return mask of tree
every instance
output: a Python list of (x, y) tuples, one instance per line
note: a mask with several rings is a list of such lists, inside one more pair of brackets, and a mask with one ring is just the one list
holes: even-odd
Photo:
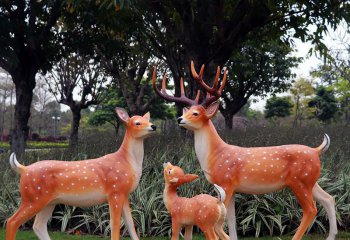
[(70, 147), (76, 147), (78, 142), (78, 137), (79, 125), (81, 117), (81, 110), (89, 107), (89, 106), (98, 104), (101, 99), (104, 85), (106, 80), (105, 77), (101, 71), (101, 64), (88, 56), (84, 56), (77, 54), (72, 54), (67, 58), (61, 60), (58, 64), (54, 66), (52, 71), (48, 74), (47, 79), (48, 84), (58, 103), (64, 104), (69, 107), (72, 113), (72, 120), (70, 136)]
[(309, 108), (308, 103), (310, 99), (310, 98), (314, 93), (314, 89), (312, 85), (312, 81), (308, 80), (304, 78), (300, 78), (300, 79), (293, 83), (292, 87), (291, 87), (290, 91), (293, 97), (294, 105), (294, 119), (293, 126), (296, 127), (299, 121), (300, 126), (302, 122), (302, 120), (312, 115), (312, 109)]
[(222, 95), (224, 105), (219, 108), (225, 119), (226, 128), (232, 129), (232, 118), (248, 101), (251, 96), (255, 96), (264, 97), (268, 93), (276, 94), (287, 90), (291, 83), (293, 75), (290, 68), (297, 66), (301, 59), (290, 56), (292, 49), (279, 40), (264, 40), (264, 36), (257, 36), (256, 39), (247, 41), (243, 44), (240, 51), (236, 53), (230, 58), (229, 66), (230, 77)]
[(285, 117), (290, 116), (292, 111), (293, 105), (292, 101), (291, 101), (290, 97), (278, 97), (274, 96), (267, 100), (265, 107), (265, 117), (268, 118), (273, 118), (273, 119)]
[(0, 1), (0, 46), (0, 66), (10, 74), (15, 85), (16, 92), (15, 121), (14, 128), (11, 135), (11, 149), (17, 153), (23, 153), (25, 148), (25, 143), (29, 129), (27, 125), (30, 114), (30, 108), (33, 96), (33, 90), (35, 87), (35, 76), (39, 70), (46, 70), (55, 59), (59, 58), (62, 48), (62, 35), (58, 34), (57, 30), (55, 26), (64, 9), (62, 6), (64, 1), (60, 0), (50, 1), (31, 1), (14, 0), (10, 1)]
[(338, 110), (337, 101), (334, 95), (334, 93), (332, 89), (328, 89), (323, 86), (321, 86), (317, 88), (316, 92), (316, 96), (312, 99), (311, 99), (309, 103), (309, 107), (313, 107), (316, 108), (315, 115), (319, 120), (323, 122), (328, 123), (335, 117)]
[[(11, 106), (12, 104), (14, 88), (12, 81), (8, 74), (1, 69), (0, 70), (0, 120), (0, 140), (3, 140), (5, 128), (5, 118), (7, 113), (9, 109), (9, 105)], [(10, 98), (10, 102), (8, 102), (9, 97)]]
[(35, 109), (38, 113), (37, 123), (38, 123), (37, 133), (40, 135), (42, 130), (45, 126), (47, 123), (47, 117), (46, 115), (47, 105), (54, 100), (53, 94), (49, 91), (49, 87), (46, 82), (43, 76), (39, 75), (37, 78), (36, 82), (36, 86), (34, 89), (33, 105)]
[[(117, 84), (115, 86), (105, 89), (103, 99), (97, 107), (95, 111), (90, 114), (88, 121), (89, 124), (97, 126), (107, 123), (111, 124), (114, 128), (117, 136), (120, 124), (118, 117), (114, 113), (116, 106), (121, 107), (128, 109), (128, 105), (126, 100), (123, 96), (123, 94), (121, 90), (117, 88)], [(173, 111), (171, 106), (169, 106), (159, 99), (155, 99), (153, 103), (149, 106), (148, 110), (150, 111), (152, 118), (161, 119), (166, 119), (175, 117), (175, 112)], [(152, 96), (153, 89), (149, 84), (143, 83), (146, 87), (145, 96)]]
[(318, 66), (316, 70), (312, 72), (312, 75), (321, 79), (322, 82), (328, 86), (328, 88), (332, 88), (340, 105), (340, 111), (344, 114), (345, 122), (350, 125), (350, 51), (349, 36), (346, 34), (339, 33), (336, 37), (339, 46), (335, 49), (330, 49), (328, 54), (330, 56), (327, 60), (323, 65)]
[[(283, 39), (285, 44), (291, 44), (291, 37), (295, 37), (305, 41), (312, 41), (316, 49), (323, 53), (326, 47), (322, 42), (322, 35), (328, 31), (328, 26), (334, 29), (341, 20), (349, 21), (349, 2), (337, 1), (320, 1), (316, 2), (304, 1), (219, 1), (215, 0), (203, 1), (183, 1), (165, 1), (158, 0), (154, 1), (143, 1), (137, 6), (140, 14), (145, 22), (146, 32), (158, 57), (165, 60), (169, 66), (174, 79), (175, 89), (175, 96), (180, 96), (180, 76), (190, 76), (189, 63), (193, 59), (198, 69), (201, 64), (206, 64), (204, 78), (211, 82), (214, 78), (217, 65), (223, 66), (230, 59), (232, 55), (240, 51), (241, 43), (265, 29), (265, 37), (275, 40)], [(193, 97), (196, 93), (197, 88), (193, 81), (188, 81), (188, 97)], [(308, 30), (309, 26), (320, 22), (316, 25), (316, 29), (313, 33)]]

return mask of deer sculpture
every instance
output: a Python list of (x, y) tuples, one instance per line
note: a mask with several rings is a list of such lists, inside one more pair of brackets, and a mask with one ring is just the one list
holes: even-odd
[(198, 175), (192, 174), (185, 174), (183, 170), (178, 166), (174, 166), (169, 162), (163, 164), (164, 170), (165, 185), (164, 194), (164, 202), (166, 207), (172, 218), (172, 240), (177, 240), (182, 227), (185, 226), (185, 240), (192, 240), (192, 235), (193, 225), (196, 225), (204, 232), (206, 239), (213, 240), (217, 240), (217, 234), (221, 239), (228, 240), (229, 236), (225, 233), (223, 229), (226, 213), (226, 209), (223, 203), (226, 195), (223, 189), (214, 183), (214, 188), (218, 195), (218, 199), (207, 194), (201, 194), (191, 198), (181, 197), (178, 196), (176, 191), (179, 186), (192, 181), (198, 178)]
[(7, 221), (6, 232), (6, 240), (15, 240), (16, 233), (20, 225), (36, 215), (33, 227), (35, 233), (40, 240), (50, 240), (47, 228), (47, 223), (51, 216), (56, 204), (64, 204), (82, 207), (91, 206), (107, 202), (109, 204), (111, 227), (111, 239), (116, 240), (120, 239), (120, 231), (121, 215), (123, 215), (124, 220), (132, 239), (139, 239), (136, 233), (130, 209), (129, 200), (129, 195), (138, 185), (141, 176), (144, 151), (143, 145), (144, 139), (152, 133), (156, 131), (156, 126), (150, 122), (150, 114), (147, 113), (143, 116), (134, 116), (130, 118), (125, 110), (121, 108), (116, 108), (116, 113), (119, 118), (126, 128), (124, 139), (118, 151), (96, 159), (85, 160), (81, 161), (57, 161), (49, 160), (37, 162), (28, 166), (23, 166), (17, 161), (14, 152), (10, 157), (10, 163), (12, 168), (21, 175), (20, 182), (20, 190), (22, 201), (20, 207), (11, 218)]
[(317, 181), (320, 175), (320, 155), (326, 151), (331, 143), (329, 137), (325, 134), (323, 143), (318, 147), (314, 148), (302, 145), (290, 145), (246, 148), (227, 144), (219, 136), (211, 120), (215, 116), (220, 104), (219, 99), (227, 79), (227, 72), (225, 68), (220, 88), (219, 85), (220, 67), (218, 67), (213, 87), (209, 87), (203, 80), (204, 66), (203, 64), (198, 75), (191, 61), (191, 71), (194, 79), (207, 94), (206, 98), (199, 105), (199, 90), (195, 100), (187, 98), (184, 92), (183, 79), (181, 79), (181, 97), (176, 97), (166, 94), (166, 74), (163, 78), (161, 91), (156, 87), (156, 68), (154, 69), (152, 82), (155, 92), (161, 97), (168, 101), (179, 103), (191, 108), (183, 108), (183, 115), (177, 119), (179, 125), (194, 132), (194, 143), (195, 151), (201, 167), (209, 183), (220, 185), (225, 191), (227, 196), (225, 202), (230, 239), (237, 239), (234, 197), (236, 192), (251, 194), (261, 194), (270, 193), (288, 187), (295, 195), (303, 210), (303, 215), (301, 223), (293, 237), (294, 240), (301, 239), (316, 215), (317, 211), (314, 200), (320, 203), (326, 210), (328, 217), (330, 230), (328, 240), (336, 239), (337, 230), (334, 199), (320, 187)]

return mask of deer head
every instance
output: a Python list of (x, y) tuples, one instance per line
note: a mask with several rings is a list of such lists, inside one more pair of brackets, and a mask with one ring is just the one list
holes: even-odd
[(156, 126), (151, 123), (150, 120), (150, 114), (148, 111), (145, 115), (141, 116), (134, 116), (130, 118), (128, 114), (123, 108), (119, 108), (117, 107), (115, 111), (117, 115), (120, 120), (126, 127), (129, 133), (135, 138), (144, 138), (148, 136), (156, 131)]
[(169, 161), (168, 163), (164, 163), (163, 168), (164, 166), (164, 176), (166, 184), (169, 184), (175, 187), (177, 187), (189, 182), (191, 182), (198, 178), (198, 175), (192, 174), (185, 174), (183, 170), (179, 167), (177, 166), (173, 166)]

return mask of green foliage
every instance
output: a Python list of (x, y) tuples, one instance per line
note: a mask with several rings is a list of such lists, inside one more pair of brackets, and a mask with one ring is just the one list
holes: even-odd
[[(55, 142), (37, 141), (27, 141), (27, 148), (30, 149), (36, 149), (53, 148), (64, 148), (68, 147), (68, 142)], [(10, 149), (10, 144), (7, 142), (1, 142), (0, 140), (0, 148), (9, 149)]]
[(300, 126), (302, 121), (303, 120), (309, 118), (313, 116), (314, 110), (308, 106), (308, 101), (309, 103), (310, 99), (314, 93), (313, 83), (312, 80), (310, 80), (303, 78), (301, 78), (296, 81), (295, 81), (290, 89), (290, 92), (292, 95), (294, 103), (294, 107), (293, 109), (295, 117), (294, 120), (294, 126), (296, 126), (299, 120)]
[(293, 106), (293, 104), (291, 101), (290, 97), (279, 97), (273, 96), (273, 97), (267, 100), (265, 108), (265, 116), (266, 118), (279, 117), (286, 117), (291, 115), (291, 111)]
[(310, 101), (308, 106), (316, 108), (315, 115), (319, 120), (323, 122), (328, 123), (333, 119), (335, 118), (337, 111), (338, 113), (338, 108), (337, 101), (334, 95), (334, 93), (332, 89), (328, 89), (322, 86), (321, 86), (317, 88), (316, 92), (316, 96), (312, 99)]
[[(168, 161), (179, 165), (188, 173), (194, 173), (200, 175), (200, 180), (183, 186), (179, 190), (179, 195), (190, 197), (200, 193), (207, 193), (216, 196), (211, 185), (205, 180), (192, 146), (189, 141), (182, 137), (178, 128), (165, 130), (160, 134), (146, 141), (144, 165), (140, 185), (130, 197), (132, 212), (138, 234), (142, 237), (168, 236), (171, 228), (170, 218), (164, 206), (162, 196), (164, 185), (162, 163)], [(350, 151), (348, 147), (350, 140), (350, 128), (333, 124), (320, 127), (312, 125), (298, 128), (293, 130), (285, 127), (269, 127), (253, 126), (244, 130), (238, 129), (234, 132), (226, 131), (219, 133), (227, 142), (240, 146), (256, 146), (279, 145), (291, 143), (298, 143), (313, 146), (319, 145), (322, 140), (322, 133), (327, 132), (331, 138), (332, 143), (330, 148), (322, 157), (322, 171), (319, 183), (330, 195), (335, 196), (338, 226), (342, 230), (349, 229), (350, 225), (349, 217), (350, 213), (349, 203), (350, 199), (350, 163), (349, 159)], [(301, 219), (302, 211), (294, 195), (287, 189), (276, 193), (256, 196), (243, 194), (236, 194), (236, 210), (238, 234), (247, 236), (290, 235), (295, 231)], [(104, 204), (94, 207), (81, 209), (72, 207), (58, 206), (54, 213), (54, 218), (49, 226), (51, 231), (56, 230), (64, 230), (70, 232), (77, 230), (87, 233), (107, 236), (110, 234), (108, 205)], [(27, 152), (25, 158), (25, 166), (40, 159), (51, 159), (76, 160), (98, 157), (113, 151), (120, 145), (122, 138), (120, 133), (116, 145), (113, 133), (92, 131), (88, 135), (85, 131), (78, 152), (66, 149), (55, 149), (48, 151)], [(18, 189), (19, 176), (10, 169), (8, 162), (8, 154), (2, 154), (0, 158), (0, 176), (2, 176), (0, 187), (0, 226), (16, 209), (20, 201), (20, 197)], [(318, 204), (318, 215), (311, 228), (310, 233), (321, 233), (328, 232), (328, 221), (325, 210)], [(126, 236), (127, 232), (124, 223), (121, 232)], [(194, 232), (199, 233), (198, 229), (194, 227)], [(32, 221), (25, 225), (30, 226)], [(344, 240), (350, 236), (345, 235)]]
[[(115, 107), (122, 107), (128, 110), (128, 108), (125, 99), (118, 88), (114, 87), (109, 87), (104, 93), (103, 100), (97, 107), (95, 111), (90, 114), (89, 118), (88, 123), (92, 125), (99, 126), (107, 123), (111, 124), (118, 129), (118, 119), (115, 113)], [(175, 112), (173, 107), (166, 104), (160, 98), (156, 98), (149, 106), (149, 110), (151, 114), (151, 118), (156, 119), (167, 119), (175, 117)], [(150, 85), (145, 89), (145, 101), (147, 102), (151, 96), (154, 94), (152, 89)]]

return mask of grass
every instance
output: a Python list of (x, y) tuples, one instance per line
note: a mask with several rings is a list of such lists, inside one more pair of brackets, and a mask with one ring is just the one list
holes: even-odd
[[(171, 221), (163, 203), (162, 194), (164, 187), (162, 169), (162, 163), (169, 161), (180, 166), (188, 173), (194, 173), (200, 175), (200, 180), (180, 188), (180, 195), (189, 197), (201, 193), (213, 194), (213, 188), (205, 179), (201, 170), (193, 148), (193, 138), (190, 133), (187, 139), (180, 132), (177, 126), (168, 125), (168, 129), (163, 129), (159, 134), (145, 141), (145, 156), (142, 176), (139, 186), (130, 197), (131, 206), (133, 217), (138, 234), (142, 237), (149, 237), (168, 236), (171, 231)], [(338, 229), (349, 233), (350, 224), (350, 128), (340, 125), (318, 126), (313, 125), (294, 129), (286, 127), (253, 126), (245, 130), (240, 129), (219, 132), (223, 139), (229, 143), (241, 146), (262, 146), (295, 143), (316, 147), (322, 142), (324, 132), (328, 133), (331, 138), (331, 147), (321, 158), (322, 166), (322, 171), (319, 183), (326, 191), (335, 197), (336, 203)], [(301, 209), (293, 194), (287, 189), (276, 193), (261, 195), (254, 195), (236, 194), (236, 210), (238, 235), (250, 237), (292, 235), (298, 226), (302, 215)], [(80, 147), (74, 151), (67, 149), (54, 149), (28, 152), (21, 162), (27, 165), (42, 159), (77, 160), (97, 157), (116, 150), (122, 141), (122, 135), (115, 141), (114, 132), (82, 131)], [(108, 205), (103, 205), (81, 209), (60, 205), (56, 208), (49, 228), (63, 232), (79, 230), (84, 233), (107, 236), (110, 234)], [(2, 154), (0, 158), (0, 227), (16, 209), (20, 201), (18, 188), (19, 176), (9, 168), (8, 159), (8, 154)], [(322, 234), (328, 231), (328, 220), (324, 209), (318, 205), (319, 212), (310, 229), (310, 233)], [(126, 236), (127, 232), (123, 223), (120, 232)], [(318, 239), (318, 235), (311, 235), (311, 239)], [(194, 232), (199, 233), (198, 229), (194, 227)], [(25, 225), (31, 227), (32, 221)], [(342, 239), (350, 239), (347, 235)]]
[[(96, 240), (109, 239), (109, 238), (97, 236), (86, 235), (80, 236), (82, 235), (70, 235), (65, 233), (53, 232), (49, 232), (50, 236), (53, 240), (59, 240), (63, 239), (68, 240)], [(37, 240), (37, 238), (34, 233), (35, 232), (29, 231), (21, 231), (17, 233), (17, 235), (16, 240)], [(273, 240), (273, 239), (277, 240), (281, 239), (282, 240), (288, 240), (293, 238), (290, 236), (284, 236), (280, 237), (262, 237), (258, 239), (269, 240)], [(324, 239), (325, 237), (324, 235), (314, 234), (313, 235), (309, 235), (304, 237), (304, 240), (308, 239), (312, 240), (319, 239)], [(350, 239), (350, 233), (341, 232), (337, 235), (337, 239)], [(167, 240), (170, 238), (168, 237), (149, 237), (147, 238), (140, 238), (143, 239), (163, 240)], [(195, 240), (202, 240), (206, 239), (202, 236), (197, 235), (192, 238)], [(4, 230), (0, 230), (0, 239), (5, 239), (5, 232)], [(257, 238), (241, 238), (239, 239), (252, 240)], [(120, 239), (124, 240), (128, 240), (131, 238), (127, 238), (123, 237)]]
[[(52, 148), (67, 148), (69, 144), (68, 143), (67, 141), (63, 142), (55, 142), (37, 141), (28, 141), (27, 144), (27, 148), (30, 149), (35, 149)], [(0, 148), (6, 149), (10, 149), (10, 144), (7, 142), (0, 142)]]

